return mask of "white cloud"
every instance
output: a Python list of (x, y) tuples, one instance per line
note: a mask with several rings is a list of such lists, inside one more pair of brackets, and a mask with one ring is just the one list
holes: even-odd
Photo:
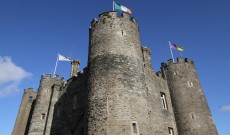
[(222, 106), (221, 109), (222, 112), (230, 112), (230, 105), (226, 105), (228, 106)]
[(0, 55), (0, 98), (3, 97), (16, 93), (18, 90), (18, 86), (19, 86), (22, 79), (26, 78), (31, 76), (31, 73), (26, 72), (25, 70), (18, 66), (13, 63), (10, 57), (1, 57)]

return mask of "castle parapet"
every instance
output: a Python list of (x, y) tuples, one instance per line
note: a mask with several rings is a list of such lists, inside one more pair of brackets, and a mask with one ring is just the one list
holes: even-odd
[(168, 65), (173, 65), (174, 64), (173, 59), (169, 59), (168, 61)]
[(191, 59), (187, 58), (183, 59), (182, 57), (178, 57), (176, 62), (173, 62), (173, 59), (169, 59), (168, 62), (168, 64), (164, 62), (161, 63), (161, 67), (163, 68), (167, 68), (169, 66), (173, 66), (171, 65), (186, 63), (194, 65), (194, 63)]
[(51, 74), (46, 74), (46, 78), (51, 78)]
[(65, 81), (64, 78), (65, 77), (60, 77), (60, 79), (58, 74), (53, 75), (55, 76), (53, 78), (50, 73), (49, 73), (45, 75), (41, 75), (41, 80), (52, 79)]
[(60, 75), (56, 74), (55, 73), (54, 78), (58, 79), (60, 77), (58, 76)]
[(182, 57), (177, 58), (177, 62), (173, 62), (173, 59), (168, 60), (168, 64), (162, 64), (162, 71), (164, 74), (164, 78), (167, 80), (171, 98), (176, 120), (177, 124), (178, 132), (183, 135), (198, 134), (208, 134), (217, 135), (217, 132), (214, 123), (212, 119), (209, 119), (212, 117), (200, 83), (193, 61), (187, 58), (183, 59)]
[(118, 18), (122, 19), (129, 20), (135, 24), (137, 24), (137, 20), (133, 17), (130, 18), (129, 14), (124, 12), (122, 12), (121, 16), (118, 16), (116, 11), (107, 11), (109, 12), (105, 12), (99, 15), (99, 19), (95, 18), (91, 21), (91, 27), (93, 27), (99, 23), (101, 22), (104, 23), (108, 20), (110, 19), (114, 19), (113, 20)]
[(29, 92), (33, 92), (33, 88), (26, 88), (28, 89), (24, 89), (24, 93)]

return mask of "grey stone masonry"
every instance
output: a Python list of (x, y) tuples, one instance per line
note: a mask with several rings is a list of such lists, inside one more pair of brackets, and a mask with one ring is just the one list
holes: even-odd
[(74, 76), (69, 79), (66, 84), (64, 88), (63, 94), (61, 94), (59, 99), (57, 103), (56, 101), (55, 107), (55, 111), (53, 117), (54, 119), (52, 123), (51, 131), (51, 135), (86, 135), (87, 133), (87, 107), (87, 93), (86, 89), (87, 79), (87, 72), (85, 69), (83, 73), (79, 72), (78, 72), (77, 76)]
[(70, 78), (74, 76), (77, 76), (78, 70), (80, 65), (80, 61), (78, 60), (74, 60), (71, 62), (71, 66), (72, 65)]
[(49, 74), (48, 74), (45, 76), (42, 75), (40, 83), (37, 94), (37, 96), (35, 104), (34, 112), (31, 120), (28, 134), (31, 135), (49, 135), (51, 125), (53, 116), (52, 116), (54, 108), (54, 103), (58, 100), (57, 98), (58, 94), (57, 93), (59, 92), (60, 88), (63, 84), (63, 80), (58, 78), (57, 74), (54, 78)]
[(147, 95), (145, 87), (143, 65), (143, 59), (140, 41), (138, 26), (134, 18), (130, 19), (128, 14), (123, 13), (121, 17), (117, 17), (117, 12), (105, 12), (99, 16), (99, 21), (93, 20), (91, 27), (90, 36), (89, 59), (88, 63), (89, 69), (89, 107), (88, 130), (88, 134), (103, 135), (121, 135), (140, 134), (145, 135), (149, 134), (149, 125), (148, 121), (149, 121), (147, 105)]
[[(88, 63), (82, 72), (78, 72), (80, 61), (74, 59), (71, 63), (72, 65), (70, 78), (66, 81), (62, 79), (58, 79), (58, 76), (53, 77), (49, 74), (42, 76), (38, 90), (36, 100), (32, 104), (27, 101), (28, 97), (32, 94), (34, 100), (36, 95), (29, 89), (24, 94), (13, 132), (14, 135), (93, 135), (216, 135), (218, 134), (213, 120), (193, 62), (189, 59), (179, 58), (175, 64), (171, 59), (167, 64), (162, 62), (161, 70), (155, 73), (152, 67), (151, 58), (151, 49), (141, 46), (139, 31), (139, 27), (135, 18), (130, 18), (127, 13), (122, 13), (120, 17), (115, 10), (100, 14), (98, 19), (93, 19), (89, 31), (89, 44)], [(28, 112), (26, 110), (27, 106)]]
[(31, 118), (31, 114), (33, 110), (34, 101), (36, 98), (37, 93), (33, 91), (33, 89), (31, 88), (27, 88), (29, 89), (25, 89), (24, 92), (21, 103), (18, 114), (14, 127), (13, 132), (12, 130), (12, 135), (22, 135), (27, 134), (28, 130), (29, 123)]
[[(148, 108), (149, 124), (151, 128), (149, 130), (149, 134), (147, 135), (151, 135), (153, 132), (153, 135), (168, 135), (169, 131), (168, 131), (170, 127), (173, 131), (173, 135), (177, 135), (177, 129), (173, 110), (171, 100), (169, 89), (167, 85), (167, 81), (160, 76), (158, 72), (157, 76), (156, 74), (153, 70), (151, 64), (151, 54), (149, 49), (145, 47), (143, 49), (143, 58), (145, 63), (144, 67), (145, 75), (145, 81), (147, 93), (148, 104)], [(164, 97), (161, 96), (165, 95), (164, 96)]]
[(151, 52), (149, 48), (145, 47), (142, 46), (143, 59), (144, 65), (143, 64), (144, 68), (146, 68), (152, 70), (154, 69), (152, 69), (151, 56)]
[(204, 94), (194, 65), (194, 62), (186, 58), (185, 61), (181, 58), (177, 58), (177, 63), (174, 63), (170, 58), (168, 65), (162, 62), (162, 67), (164, 75), (167, 79), (168, 84), (171, 96), (172, 102), (173, 107), (179, 134), (184, 135), (217, 135), (217, 131), (210, 111)]

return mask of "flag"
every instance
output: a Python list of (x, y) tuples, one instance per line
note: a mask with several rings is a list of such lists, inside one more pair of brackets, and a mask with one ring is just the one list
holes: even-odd
[(58, 60), (61, 61), (72, 61), (72, 59), (68, 57), (64, 56), (60, 54), (58, 54)]
[(176, 45), (170, 42), (169, 41), (170, 48), (180, 51), (183, 51), (184, 50), (183, 47)]
[(115, 9), (120, 10), (124, 12), (128, 12), (126, 13), (131, 14), (132, 13), (131, 9), (128, 8), (122, 5), (118, 4), (114, 2)]

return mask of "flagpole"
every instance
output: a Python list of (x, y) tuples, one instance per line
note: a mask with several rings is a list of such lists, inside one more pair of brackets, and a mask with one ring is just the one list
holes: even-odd
[(180, 56), (182, 57), (182, 52), (180, 52)]
[(170, 47), (171, 43), (169, 40), (169, 45), (171, 53), (171, 55), (174, 63), (174, 58), (171, 46)]
[(113, 12), (114, 10), (114, 4), (115, 2), (113, 0)]
[(54, 71), (53, 78), (55, 76), (56, 72), (57, 65), (58, 63), (58, 56), (57, 58)]

